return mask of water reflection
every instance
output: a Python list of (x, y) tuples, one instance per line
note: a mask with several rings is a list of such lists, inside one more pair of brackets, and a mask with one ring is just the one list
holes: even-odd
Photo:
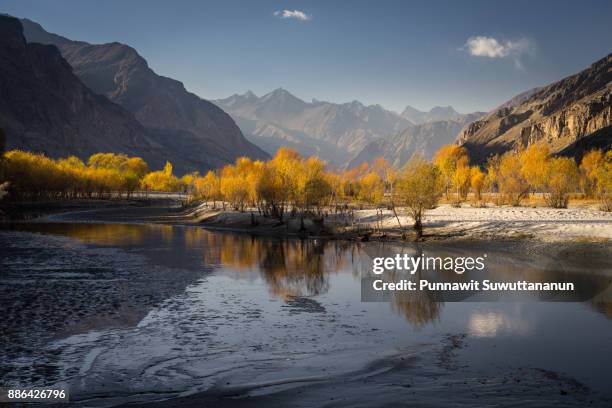
[(519, 316), (510, 316), (509, 314), (500, 312), (473, 312), (469, 319), (468, 325), (470, 336), (486, 338), (496, 337), (502, 334), (510, 333), (514, 335), (519, 335), (524, 336), (529, 334), (532, 330), (530, 323)]
[[(154, 225), (98, 224), (84, 223), (31, 223), (12, 225), (13, 229), (62, 235), (95, 245), (145, 250), (147, 256), (157, 264), (173, 268), (180, 267), (189, 270), (203, 270), (212, 267), (219, 272), (237, 279), (254, 281), (260, 279), (265, 282), (270, 296), (287, 301), (296, 297), (312, 297), (326, 294), (330, 289), (330, 277), (342, 272), (351, 274), (357, 282), (364, 273), (371, 271), (372, 258), (406, 253), (413, 255), (423, 253), (441, 257), (477, 256), (488, 252), (487, 272), (458, 275), (451, 271), (419, 272), (424, 278), (459, 282), (485, 278), (500, 281), (526, 280), (536, 282), (564, 280), (576, 282), (578, 290), (587, 293), (597, 293), (610, 285), (610, 276), (596, 271), (611, 270), (609, 257), (590, 252), (588, 247), (578, 245), (575, 250), (557, 252), (552, 245), (548, 255), (527, 250), (524, 245), (515, 247), (509, 243), (471, 243), (414, 245), (410, 244), (358, 243), (334, 241), (285, 239), (206, 231), (201, 228)], [(433, 294), (420, 291), (402, 291), (392, 293), (390, 300), (391, 309), (415, 327), (421, 327), (440, 318), (444, 303)], [(517, 326), (501, 315), (472, 315), (469, 328), (478, 336), (495, 336), (502, 329)], [(611, 318), (612, 308), (609, 295), (604, 294), (589, 303), (593, 309)], [(390, 271), (391, 280), (402, 279), (401, 273)]]
[[(364, 355), (381, 350), (397, 350), (428, 343), (444, 334), (467, 333), (473, 344), (461, 352), (474, 368), (507, 365), (544, 367), (575, 374), (604, 389), (608, 386), (604, 366), (610, 367), (609, 343), (612, 313), (609, 288), (587, 303), (501, 302), (441, 302), (429, 292), (394, 291), (388, 303), (361, 303), (360, 292), (362, 275), (371, 271), (373, 257), (407, 253), (446, 256), (471, 256), (488, 253), (488, 278), (500, 280), (520, 279), (550, 281), (562, 276), (583, 283), (583, 288), (599, 288), (610, 284), (611, 258), (595, 247), (577, 245), (560, 248), (543, 245), (538, 249), (511, 243), (431, 243), (424, 245), (284, 239), (207, 231), (201, 228), (148, 225), (39, 223), (10, 226), (14, 231), (0, 231), (0, 314), (6, 318), (0, 329), (0, 380), (8, 384), (48, 384), (66, 376), (77, 379), (83, 392), (92, 393), (92, 384), (105, 393), (108, 378), (121, 378), (114, 386), (129, 392), (156, 389), (159, 379), (175, 381), (169, 389), (184, 390), (208, 380), (216, 384), (215, 370), (223, 366), (223, 384), (227, 366), (248, 382), (262, 373), (311, 373), (318, 363), (303, 358), (305, 368), (296, 369), (290, 355), (311, 356), (326, 369), (359, 362)], [(443, 272), (436, 276), (447, 281), (462, 281), (474, 276)], [(93, 355), (95, 362), (85, 364), (91, 372), (81, 376), (82, 365)], [(435, 278), (432, 273), (419, 271), (417, 277)], [(132, 388), (134, 378), (140, 378), (141, 388)], [(392, 278), (401, 278), (399, 271), (391, 271)], [(175, 373), (196, 373), (189, 378)]]
[(153, 229), (159, 231), (165, 231), (166, 236), (172, 231), (172, 227), (168, 226), (150, 226), (146, 228), (138, 225), (118, 224), (100, 224), (78, 223), (20, 223), (6, 226), (10, 229), (37, 233), (38, 232), (61, 235), (80, 240), (89, 243), (108, 246), (123, 246), (140, 245), (144, 243), (146, 235)]
[(227, 234), (210, 234), (203, 249), (204, 254), (203, 261), (208, 264), (221, 264), (234, 269), (241, 278), (250, 278), (261, 277), (267, 284), (272, 295), (282, 298), (286, 298), (298, 296), (315, 296), (325, 293), (329, 290), (329, 276), (336, 273), (340, 270), (350, 267), (350, 251), (346, 251), (345, 245), (314, 240), (304, 240), (266, 239)]

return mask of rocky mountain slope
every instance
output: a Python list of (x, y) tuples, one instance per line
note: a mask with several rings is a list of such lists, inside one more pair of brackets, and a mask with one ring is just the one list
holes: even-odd
[(26, 42), (19, 19), (0, 15), (0, 126), (6, 133), (7, 149), (24, 149), (44, 153), (56, 157), (73, 154), (85, 159), (94, 152), (111, 151), (141, 156), (153, 166), (163, 166), (163, 157), (160, 144), (129, 112), (87, 88), (72, 71), (68, 64), (55, 46)]
[(453, 143), (464, 126), (481, 117), (482, 113), (460, 115), (456, 120), (446, 120), (423, 123), (406, 129), (389, 137), (377, 140), (370, 143), (355, 157), (349, 162), (348, 167), (354, 167), (364, 162), (372, 163), (375, 158), (382, 156), (391, 164), (397, 167), (401, 167), (415, 155), (420, 155), (427, 159), (431, 159), (435, 153), (442, 145)]
[(484, 162), (489, 155), (503, 152), (544, 140), (553, 153), (579, 156), (587, 149), (594, 147), (608, 149), (612, 148), (612, 53), (582, 71), (545, 87), (540, 88), (517, 103), (509, 103), (468, 126), (460, 135), (457, 142), (468, 149), (474, 162)]
[(97, 45), (72, 40), (47, 32), (39, 25), (24, 18), (24, 33), (27, 40), (32, 43), (52, 44), (58, 47), (64, 57), (72, 67), (76, 75), (93, 91), (106, 97), (131, 112), (142, 125), (161, 138), (168, 134), (163, 144), (169, 148), (168, 157), (185, 156), (194, 162), (194, 169), (217, 167), (232, 161), (241, 155), (262, 159), (269, 157), (266, 153), (245, 139), (241, 132), (229, 115), (215, 105), (187, 91), (182, 83), (173, 79), (158, 75), (148, 66), (147, 61), (132, 48), (117, 42)]
[(213, 101), (232, 116), (249, 139), (272, 154), (282, 145), (295, 148), (305, 155), (315, 154), (337, 166), (343, 165), (371, 141), (396, 133), (413, 125), (410, 121), (393, 112), (387, 111), (379, 105), (365, 106), (357, 101), (341, 104), (313, 100), (310, 104), (300, 99), (283, 89), (278, 89), (261, 97), (249, 92), (242, 95), (234, 95), (224, 99)]

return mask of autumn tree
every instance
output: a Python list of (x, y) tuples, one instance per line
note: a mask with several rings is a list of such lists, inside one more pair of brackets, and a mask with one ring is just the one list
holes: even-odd
[(461, 160), (457, 162), (457, 165), (451, 179), (454, 187), (456, 191), (456, 198), (454, 202), (454, 206), (460, 206), (461, 202), (465, 201), (469, 193), (470, 185), (470, 181), (471, 171), (466, 158), (462, 158)]
[(423, 220), (426, 210), (436, 206), (445, 188), (445, 181), (438, 167), (430, 163), (419, 157), (413, 157), (406, 165), (397, 183), (397, 192), (398, 198), (405, 207), (409, 215), (414, 221), (414, 226), (416, 233), (416, 240), (423, 236)]
[(286, 197), (286, 194), (283, 190), (283, 181), (276, 171), (275, 167), (270, 163), (266, 163), (262, 171), (263, 171), (261, 179), (257, 186), (257, 193), (262, 201), (261, 210), (265, 216), (269, 215), (282, 219), (284, 210), (284, 201)]
[(608, 150), (605, 155), (603, 162), (598, 168), (597, 173), (596, 194), (601, 204), (600, 208), (604, 211), (612, 211), (612, 150)]
[(554, 208), (567, 208), (569, 196), (571, 192), (575, 191), (578, 185), (578, 169), (573, 158), (561, 157), (551, 159), (549, 163), (544, 163), (545, 171), (545, 175), (543, 179), (543, 186), (545, 193), (545, 199), (548, 205)]
[(497, 178), (497, 182), (499, 187), (499, 191), (502, 201), (513, 206), (519, 206), (524, 198), (529, 194), (530, 186), (528, 182), (522, 175), (522, 164), (518, 155), (513, 152), (508, 152), (500, 158)]
[(327, 201), (332, 192), (332, 187), (326, 178), (321, 174), (316, 176), (309, 178), (306, 183), (304, 188), (306, 208), (314, 207), (317, 213), (321, 214), (321, 208)]
[(358, 199), (366, 203), (374, 205), (381, 203), (384, 195), (384, 184), (383, 180), (375, 171), (371, 171), (359, 179), (358, 195)]
[(594, 149), (583, 155), (580, 165), (580, 185), (583, 192), (587, 198), (592, 198), (596, 194), (599, 181), (600, 171), (605, 164), (605, 155), (600, 149)]
[(486, 177), (479, 166), (472, 166), (470, 169), (470, 187), (474, 197), (474, 202), (478, 205), (482, 205), (482, 193), (485, 183)]
[(278, 216), (281, 220), (285, 211), (290, 205), (291, 202), (295, 202), (297, 197), (298, 182), (296, 169), (301, 167), (302, 156), (295, 150), (281, 147), (277, 152), (270, 162), (270, 169), (271, 171), (269, 175), (275, 179), (273, 183), (276, 190), (275, 194), (279, 200), (276, 211)]
[(449, 144), (441, 147), (434, 155), (433, 162), (439, 169), (443, 180), (446, 197), (448, 200), (450, 197), (450, 192), (454, 185), (453, 183), (456, 173), (458, 166), (468, 165), (469, 159), (467, 151), (464, 147), (453, 144)]
[(490, 192), (499, 192), (499, 187), (498, 183), (499, 179), (499, 169), (501, 161), (501, 157), (499, 154), (495, 154), (487, 159), (486, 170), (486, 179), (485, 183), (487, 187)]
[(224, 206), (226, 201), (236, 210), (243, 211), (248, 197), (248, 188), (245, 183), (243, 178), (236, 167), (228, 165), (221, 170), (220, 185), (220, 190), (221, 194), (224, 199)]
[(166, 162), (163, 170), (148, 173), (143, 179), (141, 184), (144, 189), (155, 191), (163, 191), (170, 192), (177, 191), (180, 185), (178, 179), (173, 174), (173, 167), (170, 162)]
[(299, 200), (307, 211), (313, 206), (318, 214), (321, 212), (321, 206), (329, 201), (329, 198), (332, 193), (330, 184), (325, 174), (325, 163), (319, 157), (311, 157), (306, 160), (298, 170), (301, 174), (298, 175), (298, 188)]
[(529, 185), (532, 192), (538, 191), (542, 191), (545, 187), (549, 173), (549, 168), (550, 152), (548, 146), (544, 143), (534, 143), (527, 147), (526, 149), (519, 153), (519, 158), (521, 166), (521, 176)]

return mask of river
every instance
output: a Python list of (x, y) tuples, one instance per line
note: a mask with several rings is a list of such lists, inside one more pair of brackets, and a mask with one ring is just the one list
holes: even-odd
[[(217, 406), (322, 406), (370, 406), (415, 402), (423, 406), (448, 405), (479, 406), (484, 403), (535, 406), (610, 406), (612, 399), (612, 304), (606, 301), (551, 302), (529, 299), (523, 301), (435, 302), (427, 298), (393, 299), (389, 302), (361, 302), (361, 275), (372, 267), (372, 256), (404, 250), (414, 244), (304, 240), (259, 237), (229, 232), (214, 232), (195, 227), (112, 223), (38, 222), (9, 225), (0, 230), (0, 314), (3, 318), (0, 343), (0, 384), (15, 386), (68, 386), (71, 401), (82, 406), (113, 406), (129, 403), (162, 404), (169, 399), (190, 407), (208, 401)], [(600, 252), (610, 250), (602, 243), (596, 256), (590, 253), (589, 244), (564, 247), (568, 261), (559, 262), (559, 247), (551, 257), (545, 244), (460, 242), (452, 245), (433, 242), (425, 248), (431, 253), (488, 253), (493, 276), (552, 276), (569, 271), (585, 282), (611, 283), (612, 260)]]

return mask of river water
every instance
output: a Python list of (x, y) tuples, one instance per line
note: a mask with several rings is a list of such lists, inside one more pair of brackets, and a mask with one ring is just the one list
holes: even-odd
[[(68, 386), (72, 402), (84, 406), (111, 406), (129, 403), (162, 403), (169, 399), (197, 406), (196, 402), (211, 401), (217, 406), (247, 406), (265, 403), (269, 406), (364, 406), (416, 402), (424, 406), (498, 404), (596, 406), (610, 406), (612, 398), (612, 306), (601, 293), (595, 300), (579, 302), (511, 301), (465, 302), (434, 302), (424, 297), (377, 302), (361, 302), (361, 275), (372, 268), (372, 256), (409, 250), (412, 244), (367, 243), (269, 238), (226, 232), (213, 232), (195, 227), (102, 223), (23, 223), (0, 229), (0, 314), (3, 318), (0, 342), (0, 384), (15, 386)], [(569, 246), (502, 242), (489, 244), (464, 242), (455, 244), (429, 243), (425, 249), (430, 253), (487, 254), (493, 276), (528, 276), (546, 280), (562, 272), (599, 287), (608, 286), (612, 278), (612, 261), (605, 243)]]

